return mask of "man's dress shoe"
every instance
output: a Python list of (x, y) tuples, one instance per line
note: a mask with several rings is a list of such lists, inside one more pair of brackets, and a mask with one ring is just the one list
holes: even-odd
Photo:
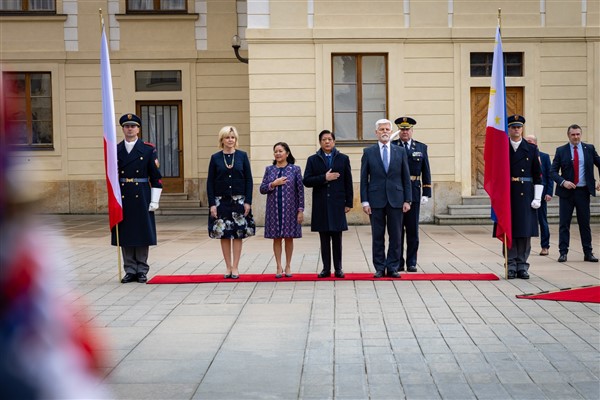
[(540, 251), (539, 255), (544, 256), (549, 254), (549, 252), (548, 248), (542, 248), (541, 253)]
[(373, 278), (383, 278), (384, 276), (383, 272), (381, 272), (377, 271), (373, 276), (375, 277)]
[(124, 283), (137, 282), (137, 275), (132, 273), (126, 273), (124, 277), (121, 279), (121, 283)]
[(331, 276), (331, 272), (329, 271), (323, 270), (318, 274), (318, 278), (329, 278)]
[(591, 262), (598, 262), (598, 258), (597, 258), (592, 254), (594, 253), (589, 253), (584, 256), (584, 261)]
[(528, 272), (524, 270), (521, 270), (517, 272), (517, 277), (521, 279), (529, 279), (530, 276), (529, 276)]
[(515, 279), (517, 276), (517, 272), (513, 270), (509, 270), (507, 274), (507, 278), (510, 279)]
[(388, 272), (387, 276), (393, 278), (400, 278), (400, 274), (397, 272)]
[(137, 282), (142, 283), (146, 283), (147, 281), (147, 277), (146, 273), (138, 273), (137, 276)]
[(558, 262), (566, 262), (567, 260), (567, 255), (565, 254), (560, 254), (559, 259), (558, 257)]
[(407, 271), (410, 272), (417, 272), (417, 270), (416, 266), (407, 266)]
[(345, 275), (343, 271), (341, 270), (337, 271), (335, 271), (335, 277), (340, 278), (345, 278)]

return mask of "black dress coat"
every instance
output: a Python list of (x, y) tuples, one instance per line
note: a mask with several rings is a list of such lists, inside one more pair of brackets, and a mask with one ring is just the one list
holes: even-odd
[[(328, 166), (325, 154), (321, 149), (308, 158), (302, 183), (307, 187), (313, 188), (312, 197), (311, 231), (322, 232), (338, 232), (348, 230), (345, 207), (353, 208), (353, 187), (351, 169), (349, 157), (334, 148), (332, 152), (332, 167)], [(334, 172), (338, 172), (341, 176), (336, 180), (326, 182), (325, 175), (330, 168)]]
[[(162, 178), (159, 168), (156, 148), (151, 144), (138, 139), (130, 153), (126, 150), (123, 140), (117, 146), (118, 170), (123, 210), (123, 221), (118, 224), (119, 234), (119, 245), (123, 247), (142, 247), (156, 244), (157, 242), (154, 212), (148, 211), (151, 198), (151, 188), (162, 188)], [(113, 228), (111, 234), (112, 245), (117, 245), (115, 228)], [(134, 179), (148, 180), (146, 182), (123, 182), (123, 179)]]
[[(539, 157), (539, 152), (537, 146), (530, 144), (523, 139), (515, 152), (512, 146), (509, 142), (509, 157), (511, 176), (511, 203), (512, 225), (512, 234), (513, 238), (539, 236), (538, 227), (537, 210), (530, 207), (534, 197), (534, 185), (538, 184), (542, 184), (541, 173), (541, 167)], [(512, 178), (530, 178), (530, 181), (520, 181)]]

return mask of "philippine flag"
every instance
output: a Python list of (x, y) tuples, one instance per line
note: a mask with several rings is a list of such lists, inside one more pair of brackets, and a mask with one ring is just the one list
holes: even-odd
[(485, 170), (484, 175), (484, 188), (490, 197), (492, 209), (492, 219), (496, 222), (495, 233), (497, 238), (504, 242), (505, 238), (507, 248), (512, 248), (512, 229), (510, 195), (510, 180), (509, 147), (506, 122), (506, 106), (505, 87), (504, 64), (500, 28), (497, 26), (493, 59), (491, 82), (484, 151)]

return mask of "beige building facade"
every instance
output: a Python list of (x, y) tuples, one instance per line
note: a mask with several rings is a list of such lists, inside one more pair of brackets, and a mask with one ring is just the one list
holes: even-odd
[[(362, 149), (373, 142), (374, 119), (410, 116), (417, 120), (413, 138), (428, 144), (433, 183), (433, 200), (421, 210), (424, 222), (465, 198), (482, 195), (483, 143), (490, 79), (488, 70), (500, 8), (504, 51), (512, 68), (506, 79), (509, 112), (521, 112), (527, 119), (525, 133), (536, 133), (541, 149), (553, 155), (556, 147), (566, 142), (566, 127), (575, 122), (583, 127), (585, 141), (600, 146), (600, 2), (587, 0), (535, 1), (398, 0), (394, 1), (320, 0), (185, 0), (161, 1), (103, 0), (33, 0), (10, 2), (0, 10), (0, 56), (3, 75), (24, 86), (8, 102), (22, 104), (25, 117), (4, 117), (21, 121), (22, 133), (12, 155), (20, 169), (29, 172), (44, 197), (44, 211), (63, 213), (105, 213), (107, 201), (103, 155), (100, 77), (100, 8), (109, 42), (116, 117), (131, 111), (145, 116), (144, 139), (156, 139), (164, 157), (161, 161), (167, 182), (165, 193), (182, 194), (204, 208), (207, 204), (205, 186), (209, 156), (217, 150), (217, 133), (223, 125), (235, 125), (241, 133), (240, 148), (250, 153), (256, 189), (260, 184), (265, 167), (271, 163), (273, 143), (287, 141), (301, 168), (318, 147), (317, 133), (332, 128), (338, 136), (337, 147), (351, 157), (355, 187), (355, 207), (349, 218), (354, 223), (367, 222), (361, 211), (358, 187)], [(241, 54), (249, 63), (237, 61), (230, 42), (235, 33), (242, 38)], [(255, 214), (260, 223), (266, 201), (255, 189)], [(15, 9), (24, 3), (29, 9)]]

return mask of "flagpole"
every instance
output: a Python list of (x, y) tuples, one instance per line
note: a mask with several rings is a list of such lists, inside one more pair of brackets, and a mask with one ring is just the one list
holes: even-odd
[[(503, 243), (504, 249), (503, 255), (504, 253), (504, 265), (505, 279), (508, 279), (508, 257), (507, 240), (506, 231), (504, 234), (504, 239)], [(501, 8), (498, 8), (498, 12), (497, 17), (498, 28), (501, 30)]]
[[(120, 245), (119, 234), (119, 223), (118, 223), (114, 226), (115, 230), (116, 240), (117, 260), (118, 274), (118, 278), (119, 282), (121, 281), (122, 277), (122, 269)], [(99, 12), (100, 26), (101, 36), (104, 31), (104, 22), (103, 17), (102, 10), (103, 9), (99, 8)]]
[(505, 279), (508, 279), (508, 265), (507, 246), (507, 240), (506, 233), (504, 233), (504, 256), (505, 275)]

